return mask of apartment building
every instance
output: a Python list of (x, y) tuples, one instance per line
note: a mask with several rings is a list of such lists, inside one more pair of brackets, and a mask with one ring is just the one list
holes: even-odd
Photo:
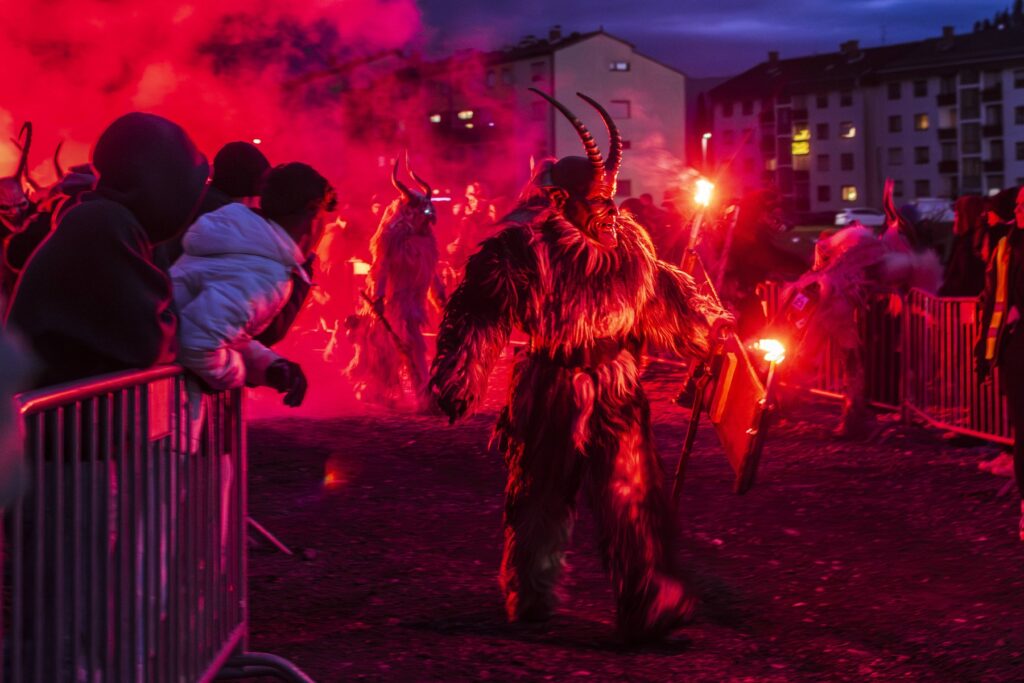
[(958, 36), (947, 26), (940, 37), (911, 43), (864, 49), (855, 41), (844, 42), (835, 53), (783, 60), (774, 51), (764, 62), (711, 91), (712, 149), (723, 178), (737, 193), (771, 184), (778, 188), (788, 209), (797, 214), (826, 214), (848, 206), (880, 206), (885, 178), (893, 178), (897, 203), (938, 196), (952, 198), (964, 193), (991, 193), (1024, 181), (1024, 28), (991, 28)]

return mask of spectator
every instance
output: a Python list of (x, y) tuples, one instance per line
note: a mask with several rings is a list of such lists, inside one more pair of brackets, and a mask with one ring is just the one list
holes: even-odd
[(315, 249), (322, 229), (322, 212), (334, 209), (334, 190), (325, 178), (305, 164), (292, 163), (276, 167), (268, 174), (261, 199), (262, 215), (237, 202), (200, 217), (183, 238), (184, 255), (171, 267), (175, 299), (181, 318), (181, 363), (214, 390), (249, 386), (269, 386), (284, 394), (284, 403), (294, 407), (302, 403), (307, 384), (300, 365), (282, 358), (255, 339), (273, 321), (290, 297), (293, 277), (310, 282), (303, 265)]
[(28, 261), (15, 290), (6, 321), (24, 335), (42, 364), (38, 387), (110, 372), (174, 362), (177, 321), (172, 309), (171, 282), (152, 260), (153, 245), (175, 236), (187, 225), (204, 192), (210, 166), (183, 129), (167, 119), (150, 114), (132, 113), (119, 118), (102, 133), (93, 150), (93, 165), (99, 176), (95, 192), (86, 193), (64, 216), (59, 225)]
[[(214, 157), (211, 185), (196, 214), (196, 218), (231, 203), (240, 202), (252, 208), (258, 207), (258, 199), (263, 178), (270, 169), (270, 163), (260, 150), (254, 145), (247, 142), (238, 141), (225, 144)], [(157, 249), (157, 263), (166, 270), (182, 255), (181, 234), (177, 238), (167, 241)]]
[[(984, 290), (981, 300), (982, 320), (980, 328), (981, 334), (975, 349), (979, 379), (985, 381), (994, 366), (1000, 369), (1000, 385), (1005, 392), (1014, 434), (1013, 455), (1015, 477), (1019, 491), (1024, 497), (1024, 326), (1021, 319), (1024, 314), (1024, 257), (1024, 187), (1018, 192), (1015, 208), (1015, 223), (1008, 235), (999, 241), (988, 265)], [(1022, 501), (1019, 528), (1019, 539), (1024, 542), (1024, 501)]]
[(940, 296), (976, 296), (984, 289), (985, 269), (985, 261), (982, 256), (982, 251), (986, 227), (983, 223), (984, 198), (974, 195), (967, 195), (957, 200), (955, 207), (955, 217), (953, 229), (953, 242), (944, 275), (943, 285), (939, 292)]

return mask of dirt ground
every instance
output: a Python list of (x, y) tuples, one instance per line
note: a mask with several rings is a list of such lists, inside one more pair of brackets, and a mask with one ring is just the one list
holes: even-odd
[[(613, 681), (1024, 681), (1024, 545), (1016, 538), (1017, 494), (996, 497), (1005, 480), (977, 470), (977, 463), (997, 453), (989, 447), (956, 448), (934, 431), (888, 423), (881, 437), (869, 444), (834, 441), (827, 433), (839, 416), (836, 405), (810, 402), (772, 427), (755, 489), (740, 498), (731, 493), (731, 473), (710, 429), (703, 426), (690, 468), (680, 518), (679, 560), (702, 601), (696, 622), (662, 645), (630, 649), (614, 638), (612, 594), (596, 553), (590, 514), (582, 506), (565, 583), (568, 599), (556, 619), (540, 627), (507, 625), (497, 584), (504, 471), (500, 456), (486, 447), (497, 403), (493, 399), (487, 412), (453, 428), (429, 417), (398, 413), (315, 420), (301, 418), (255, 422), (250, 431), (250, 511), (297, 552), (290, 558), (262, 544), (250, 551), (251, 648), (290, 657), (317, 681), (590, 680)], [(679, 371), (655, 365), (647, 372), (658, 442), (669, 472), (677, 461), (688, 413), (669, 402), (680, 385)]]

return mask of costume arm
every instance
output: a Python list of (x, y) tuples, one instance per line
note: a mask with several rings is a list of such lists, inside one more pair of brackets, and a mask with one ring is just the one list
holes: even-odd
[(437, 354), (433, 363), (430, 387), (440, 407), (454, 420), (473, 409), (485, 395), (488, 377), (500, 353), (507, 344), (514, 325), (522, 320), (530, 297), (536, 287), (537, 275), (536, 257), (531, 245), (528, 228), (518, 226), (507, 228), (495, 236), (483, 242), (479, 251), (469, 258), (464, 278), (447, 303), (437, 339)]
[(679, 355), (706, 356), (709, 352), (709, 337), (713, 326), (718, 322), (732, 322), (732, 316), (711, 298), (699, 292), (692, 278), (681, 270), (659, 260), (656, 265), (655, 294), (645, 308), (642, 317), (643, 332), (646, 339)]

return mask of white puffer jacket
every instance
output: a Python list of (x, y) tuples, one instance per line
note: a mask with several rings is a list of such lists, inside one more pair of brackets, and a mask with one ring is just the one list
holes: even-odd
[(179, 362), (199, 376), (215, 390), (264, 384), (266, 367), (281, 357), (253, 339), (268, 326), (291, 295), (293, 273), (308, 282), (308, 277), (301, 266), (302, 253), (290, 236), (277, 224), (260, 216), (242, 204), (233, 203), (200, 217), (187, 231), (183, 240), (184, 253), (170, 270), (179, 317), (180, 350)]

